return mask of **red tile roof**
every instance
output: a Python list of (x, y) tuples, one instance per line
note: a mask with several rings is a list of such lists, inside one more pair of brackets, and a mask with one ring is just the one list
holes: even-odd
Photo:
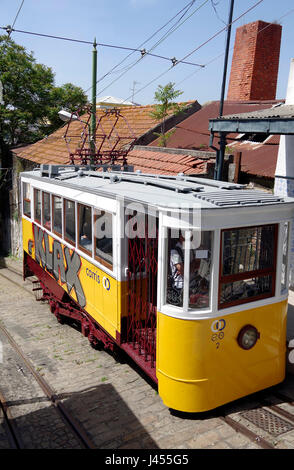
[[(21, 158), (29, 160), (39, 164), (68, 164), (70, 161), (69, 153), (76, 150), (81, 142), (81, 134), (85, 125), (78, 121), (72, 121), (69, 126), (66, 124), (47, 137), (31, 145), (13, 150), (14, 153)], [(145, 106), (125, 106), (120, 110), (123, 117), (119, 119), (112, 134), (114, 141), (108, 145), (109, 139), (105, 139), (103, 148), (109, 151), (118, 135), (122, 139), (116, 149), (124, 145), (134, 137), (138, 138), (158, 125), (158, 121), (150, 117), (150, 113), (153, 107), (152, 105)], [(101, 117), (101, 125), (98, 129), (97, 138), (98, 145), (103, 134), (108, 136), (116, 119), (116, 115), (108, 115), (105, 118), (103, 109), (97, 108), (97, 125)], [(67, 144), (64, 138), (65, 132), (70, 142)], [(195, 102), (187, 102), (182, 104), (190, 105)], [(82, 117), (84, 121), (87, 117)]]
[[(174, 134), (169, 138), (167, 146), (171, 148), (209, 150), (209, 143), (210, 133), (208, 129), (209, 123), (209, 119), (216, 118), (219, 113), (219, 102), (215, 101), (205, 105), (198, 111), (176, 126)], [(236, 143), (237, 134), (230, 134), (227, 136), (228, 146), (237, 151), (242, 151), (241, 167), (241, 171), (250, 174), (259, 176), (272, 178), (274, 177), (279, 143), (279, 136), (272, 136), (267, 140), (265, 144), (243, 143)], [(250, 112), (269, 108), (282, 100), (278, 101), (261, 101), (247, 102), (225, 101), (223, 115)], [(218, 139), (214, 139), (214, 145), (218, 147)], [(155, 140), (151, 145), (157, 145)]]
[[(134, 148), (128, 155), (128, 164), (134, 165), (134, 170), (140, 170), (145, 173), (160, 174), (172, 174), (176, 175), (179, 173), (183, 173), (187, 175), (206, 173), (207, 162), (211, 159), (192, 156), (187, 151), (187, 154), (176, 154), (159, 151), (143, 150)], [(214, 161), (213, 157), (212, 161)]]

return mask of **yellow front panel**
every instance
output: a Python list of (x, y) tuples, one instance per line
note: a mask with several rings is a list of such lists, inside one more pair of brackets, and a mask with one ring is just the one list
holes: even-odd
[[(158, 312), (157, 347), (157, 373), (159, 393), (167, 407), (188, 412), (199, 412), (208, 410), (281, 382), (285, 375), (286, 331), (287, 300), (279, 303), (240, 312), (225, 316), (207, 320), (184, 320), (173, 318)], [(251, 350), (244, 350), (237, 343), (238, 334), (242, 327), (250, 323), (257, 328), (260, 334), (260, 338)]]
[[(120, 321), (117, 302), (118, 282), (102, 270), (70, 248), (56, 240), (50, 235), (39, 227), (33, 225), (30, 221), (23, 219), (23, 249), (45, 269), (49, 275), (55, 279), (72, 298), (80, 304), (82, 308), (102, 326), (112, 337), (116, 338), (116, 330), (120, 331)], [(49, 272), (50, 264), (52, 269)], [(52, 270), (56, 273), (52, 275)]]

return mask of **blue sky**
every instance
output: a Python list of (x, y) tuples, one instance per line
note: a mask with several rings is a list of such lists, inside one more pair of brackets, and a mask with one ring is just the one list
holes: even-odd
[[(25, 0), (14, 25), (15, 29), (91, 41), (96, 37), (98, 43), (110, 44), (134, 48), (139, 46), (188, 4), (189, 0)], [(154, 103), (154, 92), (159, 84), (164, 85), (171, 81), (175, 83), (176, 89), (183, 91), (181, 100), (197, 100), (202, 104), (208, 101), (219, 99), (221, 86), (226, 35), (225, 30), (185, 60), (207, 66), (203, 68), (193, 65), (179, 64), (169, 70), (171, 62), (153, 57), (146, 57), (116, 81), (112, 83), (129, 66), (140, 58), (140, 52), (135, 52), (110, 74), (98, 83), (97, 96), (111, 95), (125, 99), (131, 99), (134, 85), (135, 89), (134, 101), (141, 104)], [(13, 32), (12, 37), (16, 42), (32, 52), (37, 61), (51, 67), (55, 74), (56, 86), (69, 82), (82, 87), (91, 97), (92, 63), (92, 46)], [(193, 14), (190, 18), (163, 42), (153, 50), (154, 54), (181, 59), (221, 30), (228, 19), (230, 0), (196, 0), (182, 20)], [(294, 5), (293, 0), (263, 0), (260, 4), (233, 24), (229, 61), (228, 78), (230, 69), (236, 27), (259, 19), (268, 22), (276, 21), (283, 25), (277, 98), (285, 98), (291, 57), (294, 57)], [(131, 52), (105, 47), (98, 47), (98, 78), (100, 78), (126, 57)], [(23, 0), (0, 0), (0, 26), (4, 27), (12, 24)], [(256, 4), (258, 0), (235, 0), (233, 20)], [(143, 46), (148, 51), (181, 16), (177, 16), (172, 22)]]

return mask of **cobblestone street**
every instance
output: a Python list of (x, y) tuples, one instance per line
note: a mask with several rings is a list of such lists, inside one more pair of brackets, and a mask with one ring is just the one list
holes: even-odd
[[(186, 449), (209, 448), (257, 448), (258, 446), (234, 430), (218, 418), (208, 416), (190, 419), (172, 415), (162, 402), (156, 390), (136, 368), (126, 363), (116, 362), (112, 356), (104, 351), (98, 351), (91, 348), (87, 339), (76, 329), (65, 324), (59, 324), (51, 313), (46, 303), (36, 302), (31, 293), (31, 282), (20, 283), (26, 287), (27, 291), (16, 284), (21, 281), (4, 267), (1, 271), (0, 298), (0, 320), (23, 350), (35, 367), (44, 377), (84, 428), (97, 447), (104, 449)], [(14, 358), (10, 347), (4, 342), (3, 349), (3, 364), (1, 364), (1, 383), (0, 388), (13, 405), (13, 414), (27, 448), (46, 447), (50, 448), (67, 447), (77, 448), (79, 445), (64, 427), (64, 423), (56, 414), (41, 391), (25, 371), (19, 359)], [(5, 448), (7, 444), (5, 435), (2, 431), (0, 422), (0, 446)], [(21, 272), (21, 262), (14, 262), (14, 268)], [(38, 431), (30, 432), (39, 428), (47, 430), (42, 437)]]
[[(156, 390), (136, 368), (127, 362), (116, 362), (112, 356), (104, 351), (98, 351), (91, 348), (87, 339), (77, 329), (65, 324), (59, 324), (46, 303), (36, 302), (31, 293), (31, 283), (20, 281), (19, 277), (4, 267), (1, 271), (0, 294), (0, 322), (10, 333), (36, 369), (46, 380), (83, 428), (98, 449), (244, 449), (259, 448), (259, 445), (235, 430), (214, 413), (193, 416), (172, 414), (163, 404)], [(3, 346), (3, 362), (0, 366), (1, 372), (0, 390), (8, 402), (11, 412), (25, 448), (79, 448), (80, 444), (70, 431), (66, 425), (5, 339), (0, 336)], [(0, 448), (11, 447), (3, 428), (0, 413)], [(13, 269), (21, 270), (21, 262), (14, 262)], [(293, 447), (290, 440), (285, 447)]]

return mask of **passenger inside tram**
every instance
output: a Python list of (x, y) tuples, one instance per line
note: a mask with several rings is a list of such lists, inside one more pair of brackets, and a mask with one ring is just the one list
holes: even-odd
[[(194, 248), (192, 243), (190, 255), (189, 292), (189, 308), (207, 308), (209, 304), (210, 266), (210, 251), (211, 243), (210, 234), (208, 231), (207, 236), (201, 236), (200, 246)], [(167, 302), (173, 305), (183, 306), (184, 276), (184, 245), (185, 239), (182, 233), (176, 242), (173, 244), (170, 238), (169, 242), (170, 247), (169, 270), (167, 292)]]

